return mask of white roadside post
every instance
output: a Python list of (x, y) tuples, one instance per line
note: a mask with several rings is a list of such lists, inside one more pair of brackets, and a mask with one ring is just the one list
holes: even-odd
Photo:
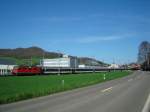
[(64, 80), (62, 80), (62, 86), (64, 90)]
[(104, 74), (103, 77), (104, 80), (106, 80), (106, 74)]

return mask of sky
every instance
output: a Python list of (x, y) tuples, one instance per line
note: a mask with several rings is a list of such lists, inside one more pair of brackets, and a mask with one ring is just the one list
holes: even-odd
[(96, 58), (96, 59), (101, 60), (108, 63), (113, 63), (115, 60), (115, 63), (122, 64), (136, 61), (137, 57), (139, 44), (143, 41), (150, 41), (150, 0), (0, 0), (0, 48), (10, 48), (38, 46), (48, 51), (60, 52), (63, 53), (76, 56)]

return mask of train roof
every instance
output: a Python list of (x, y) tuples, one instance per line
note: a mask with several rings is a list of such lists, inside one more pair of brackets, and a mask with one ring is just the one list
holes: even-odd
[(0, 65), (16, 65), (15, 61), (14, 61), (10, 59), (1, 59), (0, 57)]

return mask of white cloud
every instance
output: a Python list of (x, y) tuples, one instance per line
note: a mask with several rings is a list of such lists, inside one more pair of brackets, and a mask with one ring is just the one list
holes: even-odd
[(53, 21), (77, 21), (82, 19), (79, 17), (50, 17), (52, 18), (48, 18), (48, 20)]
[(50, 17), (44, 17), (34, 18), (34, 20), (41, 21), (45, 21), (49, 22), (47, 21), (52, 22), (58, 22), (71, 21), (79, 21), (83, 18), (79, 17), (66, 16), (62, 17), (64, 16), (52, 16)]
[(54, 38), (53, 43), (57, 44), (60, 43), (71, 43), (72, 42), (82, 44), (90, 44), (100, 42), (108, 41), (112, 41), (119, 40), (131, 37), (134, 35), (123, 35), (125, 36), (121, 35), (123, 36), (97, 36), (83, 37), (75, 37), (77, 38), (73, 37), (67, 38), (69, 37), (65, 38), (66, 37), (63, 38), (55, 39)]
[(95, 43), (105, 41), (110, 41), (123, 39), (129, 37), (127, 36), (103, 36), (105, 37), (97, 36), (95, 37), (94, 35), (93, 37), (89, 37), (77, 39), (76, 41), (80, 43)]

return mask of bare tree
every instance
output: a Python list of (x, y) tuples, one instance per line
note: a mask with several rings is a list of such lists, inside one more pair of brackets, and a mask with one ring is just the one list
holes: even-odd
[(150, 47), (150, 43), (146, 41), (144, 41), (140, 44), (139, 49), (138, 58), (138, 62), (139, 64), (143, 64), (145, 62), (149, 59)]

